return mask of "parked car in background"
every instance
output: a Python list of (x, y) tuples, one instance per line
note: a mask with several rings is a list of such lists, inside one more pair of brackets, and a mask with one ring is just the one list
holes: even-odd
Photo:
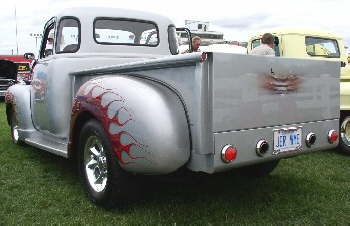
[(17, 80), (17, 65), (11, 61), (7, 60), (0, 60), (0, 97), (4, 97), (7, 90), (10, 86), (15, 84)]
[(18, 80), (22, 80), (26, 82), (30, 81), (32, 77), (32, 72), (34, 65), (34, 55), (30, 53), (26, 53), (25, 55), (0, 55), (0, 59), (11, 61), (15, 63), (17, 67), (17, 78)]
[[(134, 175), (165, 175), (184, 170), (210, 174), (239, 168), (248, 175), (263, 176), (274, 170), (280, 160), (307, 153), (336, 147), (338, 143), (339, 107), (339, 68), (336, 62), (264, 57), (239, 54), (211, 52), (180, 54), (174, 23), (166, 17), (138, 11), (104, 8), (73, 8), (64, 11), (46, 22), (38, 61), (34, 69), (33, 79), (30, 85), (18, 84), (11, 86), (6, 94), (6, 112), (14, 143), (25, 143), (64, 157), (77, 159), (79, 171), (87, 194), (94, 203), (108, 207), (132, 195), (131, 184)], [(55, 40), (50, 44), (48, 39), (52, 32)]]
[[(341, 137), (339, 146), (339, 150), (350, 154), (350, 65), (348, 55), (345, 49), (342, 37), (332, 32), (325, 32), (309, 29), (281, 29), (275, 30), (268, 31), (275, 36), (275, 44), (274, 49), (277, 56), (292, 58), (298, 58), (320, 60), (334, 61), (339, 62), (339, 67), (341, 72), (340, 83), (340, 111), (341, 115), (340, 120), (340, 125)], [(248, 51), (249, 51), (261, 44), (261, 38), (264, 33), (259, 33), (250, 38), (248, 45)]]

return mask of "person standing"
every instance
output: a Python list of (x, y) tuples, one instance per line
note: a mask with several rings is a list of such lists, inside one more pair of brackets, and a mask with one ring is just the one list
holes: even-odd
[(200, 52), (201, 50), (199, 48), (201, 44), (201, 40), (200, 37), (196, 36), (192, 38), (192, 50), (187, 49), (187, 50), (182, 53), (185, 53)]
[(258, 46), (253, 49), (252, 50), (249, 54), (254, 55), (260, 55), (271, 56), (275, 56), (275, 52), (273, 48), (274, 44), (274, 39), (275, 39), (273, 35), (269, 33), (266, 33), (262, 36), (261, 41), (262, 44)]

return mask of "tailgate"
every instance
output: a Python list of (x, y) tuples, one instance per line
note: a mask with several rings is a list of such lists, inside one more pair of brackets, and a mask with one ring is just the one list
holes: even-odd
[(284, 58), (260, 56), (239, 55), (220, 53), (214, 53), (210, 59), (210, 77), (212, 80), (212, 104), (213, 132), (221, 132), (245, 129), (259, 128), (264, 127), (316, 121), (339, 118), (339, 80), (340, 74), (339, 63), (327, 61)]

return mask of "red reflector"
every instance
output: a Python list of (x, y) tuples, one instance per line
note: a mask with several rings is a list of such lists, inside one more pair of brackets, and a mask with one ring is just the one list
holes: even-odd
[(226, 145), (222, 150), (222, 160), (227, 163), (232, 161), (236, 159), (237, 155), (237, 151), (234, 147), (230, 145)]
[(336, 141), (337, 141), (338, 137), (338, 135), (336, 131), (335, 130), (331, 130), (329, 133), (329, 142), (332, 143)]

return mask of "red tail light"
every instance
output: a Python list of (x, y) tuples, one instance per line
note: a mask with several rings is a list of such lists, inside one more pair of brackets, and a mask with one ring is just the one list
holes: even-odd
[(237, 155), (237, 150), (231, 145), (227, 145), (222, 149), (221, 154), (222, 160), (226, 163), (232, 162), (232, 161), (236, 159)]
[(338, 140), (338, 135), (336, 131), (334, 130), (330, 130), (328, 134), (328, 139), (329, 143), (333, 143)]

